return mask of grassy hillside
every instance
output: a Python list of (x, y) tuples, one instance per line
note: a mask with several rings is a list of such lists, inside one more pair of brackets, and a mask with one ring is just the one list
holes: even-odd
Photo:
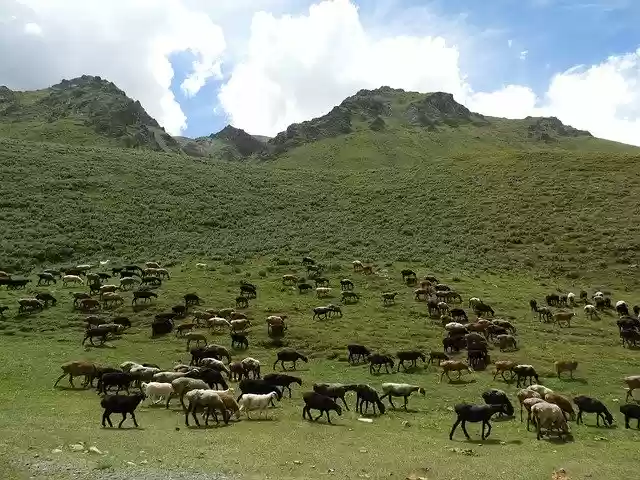
[(150, 258), (220, 257), (230, 260), (262, 255), (296, 255), (313, 252), (331, 259), (417, 260), (459, 271), (497, 271), (528, 270), (573, 277), (610, 274), (636, 277), (640, 211), (635, 193), (639, 189), (638, 156), (622, 153), (575, 150), (499, 151), (482, 148), (481, 141), (445, 155), (444, 147), (420, 150), (417, 137), (409, 132), (401, 139), (386, 134), (373, 139), (355, 134), (299, 148), (277, 162), (243, 163), (199, 160), (145, 151), (91, 148), (0, 140), (3, 175), (0, 193), (3, 214), (0, 223), (4, 235), (0, 269), (18, 271), (40, 263), (57, 264), (108, 257), (135, 260)]

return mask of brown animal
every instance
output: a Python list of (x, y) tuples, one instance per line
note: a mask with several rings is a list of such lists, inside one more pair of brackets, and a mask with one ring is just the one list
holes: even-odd
[(570, 372), (570, 377), (573, 378), (573, 372), (577, 369), (578, 363), (577, 361), (556, 361), (554, 365), (558, 378), (560, 378), (561, 373), (566, 371)]
[(462, 361), (456, 360), (449, 360), (441, 362), (440, 366), (443, 370), (439, 379), (439, 384), (445, 374), (450, 381), (452, 380), (448, 374), (453, 371), (458, 373), (457, 379), (460, 379), (462, 372), (467, 371), (473, 373), (472, 368)]
[(571, 420), (575, 419), (575, 413), (571, 401), (567, 398), (561, 395), (554, 393), (546, 394), (544, 398), (546, 402), (555, 404), (560, 407), (564, 414), (566, 419), (566, 414), (569, 414)]

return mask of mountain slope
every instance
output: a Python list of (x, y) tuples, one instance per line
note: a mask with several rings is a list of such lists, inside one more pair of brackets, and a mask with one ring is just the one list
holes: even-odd
[(179, 151), (178, 143), (160, 127), (156, 120), (150, 117), (138, 101), (133, 101), (121, 90), (112, 83), (97, 77), (85, 76), (71, 80), (64, 80), (59, 84), (46, 89), (28, 92), (15, 92), (0, 86), (0, 136), (32, 140), (43, 140), (64, 143), (90, 145), (110, 145), (128, 147), (141, 147), (165, 151)]
[(190, 156), (216, 158), (226, 160), (241, 160), (263, 151), (266, 146), (266, 141), (262, 139), (250, 135), (243, 130), (235, 128), (229, 125), (217, 133), (204, 137), (193, 139), (185, 137), (175, 137), (181, 147), (182, 151)]

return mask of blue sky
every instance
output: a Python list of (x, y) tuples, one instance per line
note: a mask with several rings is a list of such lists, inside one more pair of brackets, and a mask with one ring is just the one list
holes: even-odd
[[(363, 25), (367, 28), (392, 30), (396, 34), (442, 35), (455, 42), (463, 32), (468, 48), (461, 47), (461, 66), (474, 88), (484, 90), (497, 89), (506, 84), (525, 84), (539, 94), (543, 94), (552, 75), (581, 64), (590, 65), (600, 63), (610, 56), (636, 50), (640, 45), (640, 1), (624, 0), (492, 0), (488, 1), (472, 0), (391, 0), (386, 2), (365, 0), (358, 0), (358, 5)], [(211, 79), (194, 98), (186, 98), (180, 89), (180, 84), (193, 59), (189, 53), (180, 53), (171, 57), (175, 73), (172, 90), (188, 119), (188, 127), (185, 134), (189, 136), (206, 135), (223, 127), (229, 121), (222, 108), (214, 109), (218, 90), (225, 79)], [(428, 9), (437, 26), (416, 22), (413, 13)], [(309, 2), (299, 2), (296, 6), (285, 11), (293, 14), (305, 12)], [(233, 58), (223, 64), (223, 73), (227, 79), (233, 68)], [(478, 56), (476, 46), (484, 50)]]

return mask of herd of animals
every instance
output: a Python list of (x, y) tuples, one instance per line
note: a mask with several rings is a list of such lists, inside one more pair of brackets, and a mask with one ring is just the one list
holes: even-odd
[[(231, 352), (249, 348), (247, 329), (253, 324), (241, 310), (257, 297), (258, 289), (253, 283), (241, 282), (235, 308), (197, 310), (203, 300), (195, 293), (184, 294), (184, 303), (173, 306), (170, 312), (156, 314), (151, 326), (152, 336), (172, 334), (186, 341), (192, 358), (189, 365), (179, 364), (166, 370), (155, 364), (127, 361), (118, 366), (109, 366), (81, 360), (65, 363), (54, 387), (67, 375), (72, 388), (74, 377), (84, 376), (83, 388), (95, 387), (102, 396), (102, 426), (112, 426), (111, 413), (121, 413), (120, 428), (129, 414), (137, 428), (135, 410), (147, 397), (152, 403), (165, 402), (168, 409), (173, 398), (179, 399), (188, 425), (190, 415), (199, 427), (198, 412), (207, 426), (211, 416), (218, 424), (220, 415), (225, 424), (244, 413), (249, 418), (253, 410), (266, 416), (274, 401), (282, 401), (286, 391), (291, 399), (291, 385), (303, 385), (303, 378), (286, 373), (286, 363), (308, 362), (308, 358), (294, 349), (284, 348), (278, 350), (272, 373), (261, 376), (261, 361), (251, 357), (233, 362)], [(401, 271), (403, 283), (413, 287), (414, 300), (426, 302), (429, 315), (439, 320), (446, 331), (442, 351), (423, 352), (416, 350), (399, 351), (395, 356), (370, 351), (365, 345), (347, 344), (348, 363), (368, 362), (370, 374), (389, 373), (389, 368), (416, 368), (418, 360), (441, 367), (440, 381), (454, 371), (461, 378), (462, 373), (484, 369), (490, 362), (489, 351), (491, 342), (502, 351), (517, 349), (516, 328), (510, 321), (496, 319), (494, 309), (478, 297), (470, 298), (467, 305), (478, 317), (472, 322), (462, 306), (462, 296), (430, 275), (418, 282), (416, 272), (406, 269)], [(87, 286), (88, 292), (72, 292), (74, 308), (85, 314), (86, 330), (81, 344), (98, 340), (101, 344), (132, 327), (126, 316), (113, 316), (106, 322), (99, 313), (124, 303), (123, 291), (133, 290), (132, 307), (151, 302), (159, 297), (153, 290), (170, 278), (169, 271), (155, 262), (147, 262), (144, 267), (127, 265), (104, 272), (92, 272), (92, 264), (61, 270), (46, 270), (39, 274), (37, 286), (55, 284)], [(556, 434), (563, 438), (569, 434), (568, 419), (582, 423), (583, 413), (596, 413), (596, 425), (612, 426), (613, 417), (602, 401), (588, 396), (576, 396), (571, 400), (540, 384), (535, 367), (508, 360), (497, 360), (493, 377), (516, 382), (521, 422), (527, 410), (527, 430), (533, 422), (538, 436)], [(311, 391), (303, 393), (303, 418), (316, 421), (325, 415), (331, 424), (330, 411), (342, 416), (342, 404), (348, 411), (347, 392), (355, 392), (357, 411), (365, 415), (371, 406), (374, 414), (385, 414), (384, 398), (395, 409), (393, 398), (402, 398), (406, 411), (409, 397), (415, 392), (425, 395), (425, 389), (419, 385), (385, 382), (379, 391), (367, 384), (314, 383)], [(593, 318), (606, 308), (616, 308), (622, 346), (634, 347), (640, 338), (640, 307), (634, 306), (632, 316), (626, 303), (619, 300), (614, 307), (608, 294), (598, 291), (589, 299), (587, 291), (578, 294), (547, 295), (545, 307), (531, 299), (530, 306), (542, 321), (569, 327), (575, 312), (566, 310), (582, 303), (586, 317)], [(482, 440), (491, 433), (490, 419), (495, 415), (513, 417), (514, 408), (506, 393), (498, 388), (482, 393), (484, 404), (463, 403), (455, 405), (456, 419), (450, 433), (450, 439), (460, 424), (467, 439), (466, 422), (482, 423)], [(283, 285), (296, 286), (301, 296), (315, 289), (318, 299), (331, 295), (330, 280), (322, 276), (324, 267), (306, 256), (302, 262), (307, 269), (307, 280), (292, 274), (282, 276)], [(640, 430), (640, 404), (635, 402), (633, 391), (640, 388), (640, 375), (624, 377), (627, 390), (625, 404), (620, 407), (627, 429), (634, 418)], [(28, 315), (56, 305), (57, 301), (50, 292), (39, 292), (34, 297), (18, 298), (18, 315)], [(266, 319), (267, 333), (277, 343), (288, 329), (285, 315), (271, 315)], [(231, 347), (208, 344), (206, 335), (193, 331), (199, 327), (230, 332)], [(357, 303), (360, 298), (351, 279), (342, 279), (339, 284), (343, 304)], [(32, 280), (0, 272), (0, 284), (11, 290), (24, 289)], [(343, 313), (339, 305), (330, 304), (313, 308), (313, 319), (324, 320)], [(554, 365), (558, 378), (567, 371), (572, 377), (579, 364), (571, 360), (557, 360)], [(353, 270), (369, 276), (374, 273), (373, 267), (354, 260)], [(382, 305), (392, 305), (400, 292), (382, 292)], [(450, 357), (464, 349), (468, 352), (466, 360)], [(9, 306), (0, 306), (0, 315), (4, 316)], [(237, 382), (238, 394), (229, 382)], [(311, 410), (319, 411), (319, 415), (313, 419)], [(279, 364), (284, 373), (275, 373)]]

